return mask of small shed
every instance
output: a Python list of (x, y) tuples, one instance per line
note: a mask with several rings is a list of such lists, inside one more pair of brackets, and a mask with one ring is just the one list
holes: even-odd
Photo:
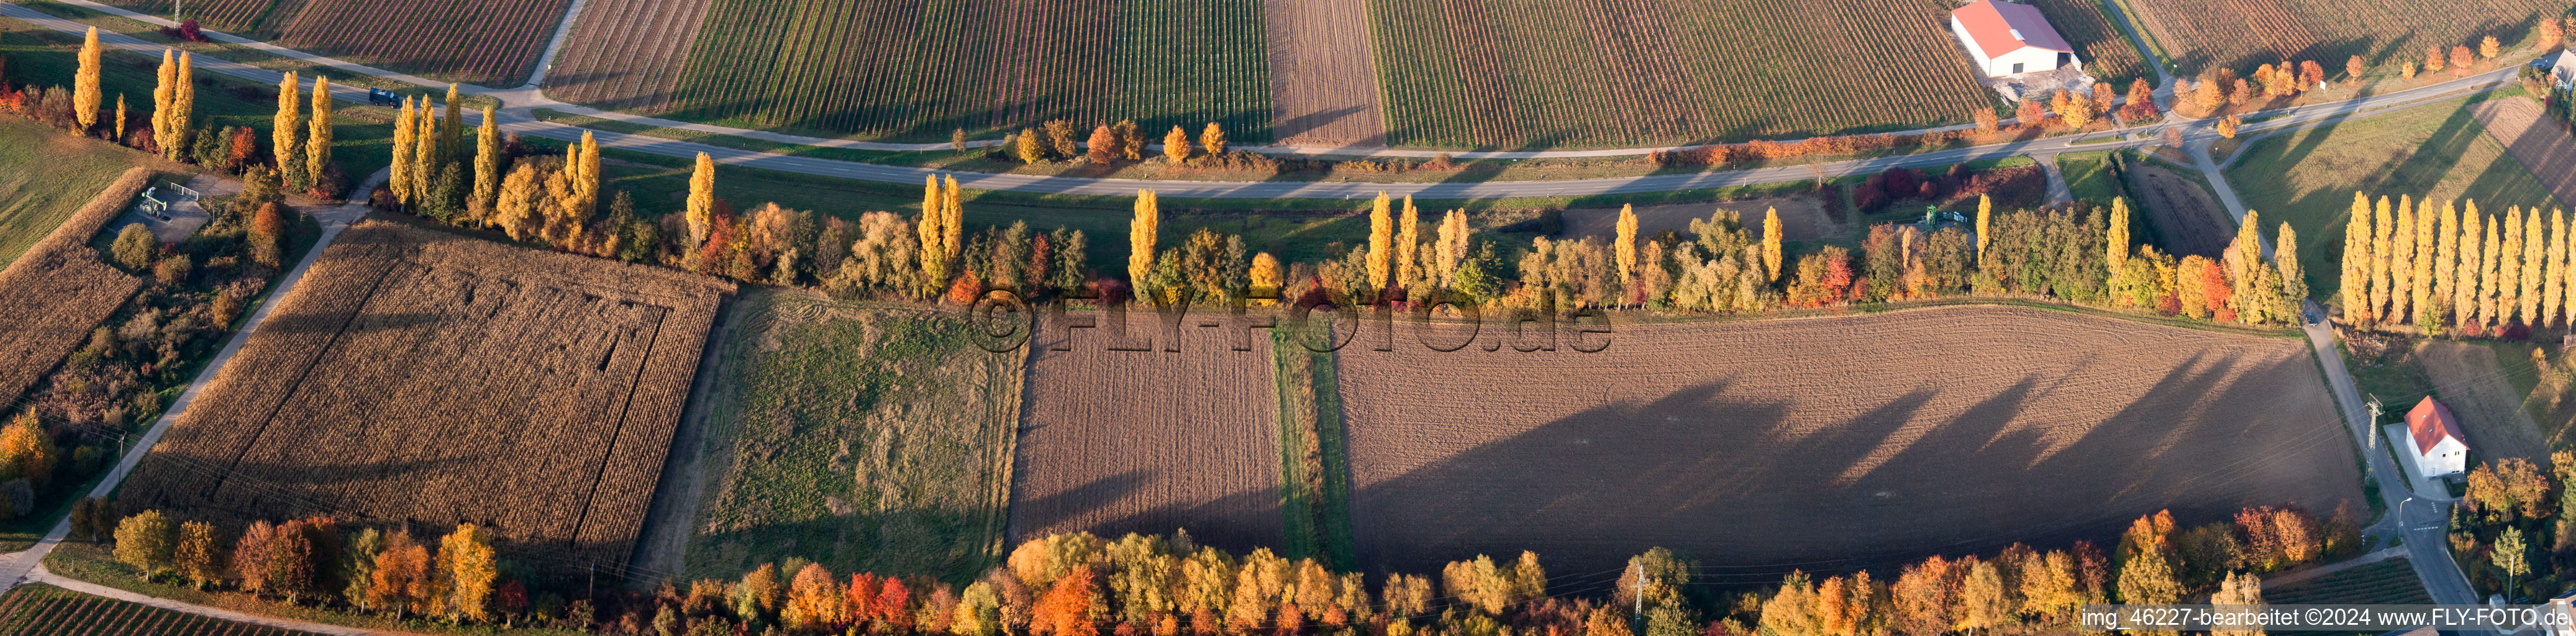
[(2468, 447), (2453, 414), (2446, 406), (2427, 396), (2407, 416), (2407, 448), (2413, 463), (2424, 478), (2464, 473)]
[(2572, 84), (2576, 84), (2576, 51), (2563, 50), (2555, 56), (2548, 59), (2546, 69), (2551, 78), (2552, 84), (2558, 88), (2565, 89), (2570, 88)]
[(2038, 9), (2032, 6), (1997, 0), (1973, 0), (1951, 13), (1950, 26), (1981, 71), (1991, 78), (2056, 70), (2063, 67), (2082, 68), (2073, 48), (2050, 25)]

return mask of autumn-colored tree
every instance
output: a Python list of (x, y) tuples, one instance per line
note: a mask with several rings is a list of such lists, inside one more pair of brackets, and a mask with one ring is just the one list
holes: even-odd
[(2091, 99), (2080, 93), (2070, 94), (2066, 91), (2060, 90), (2055, 110), (2063, 126), (2071, 130), (2079, 130), (2089, 125), (2095, 116), (2095, 111)]
[(2292, 312), (2298, 311), (2296, 305), (2308, 299), (2309, 290), (2304, 277), (2304, 270), (2298, 259), (2297, 238), (2296, 233), (2288, 223), (2284, 222), (2279, 226), (2274, 243), (2274, 263), (2281, 279), (2281, 296), (2293, 305)]
[(1890, 588), (1891, 607), (1890, 626), (1898, 632), (1912, 634), (1943, 634), (1953, 629), (1963, 574), (1953, 561), (1940, 556), (1935, 556), (1905, 568)]
[[(489, 222), (497, 205), (502, 179), (502, 144), (495, 107), (488, 105), (482, 111), (482, 125), (477, 128), (476, 151), (473, 167), (473, 189), (468, 198), (466, 209), (467, 217), (477, 224)], [(693, 174), (691, 195), (695, 194), (695, 179)], [(690, 204), (696, 203), (693, 195)]]
[(125, 518), (118, 524), (114, 533), (115, 543), (113, 555), (116, 560), (141, 570), (148, 576), (170, 570), (174, 565), (176, 529), (170, 519), (158, 510), (147, 510)]
[(2106, 228), (2106, 248), (2104, 253), (2107, 260), (2108, 270), (2116, 272), (2124, 268), (2131, 249), (2130, 227), (2131, 223), (2130, 213), (2125, 203), (2125, 197), (2115, 197)]
[(2516, 279), (2520, 285), (2515, 295), (2518, 301), (2517, 313), (2524, 324), (2536, 326), (2544, 323), (2541, 307), (2543, 301), (2545, 277), (2550, 268), (2545, 258), (2548, 239), (2538, 208), (2534, 207), (2523, 219), (2518, 237), (2521, 266)]
[(385, 536), (383, 548), (376, 556), (369, 591), (371, 604), (378, 608), (394, 610), (398, 619), (405, 614), (421, 612), (432, 599), (431, 558), (427, 547), (416, 542), (406, 530), (398, 530)]
[(1982, 107), (1972, 110), (1972, 119), (1978, 133), (1992, 133), (1998, 131), (1999, 119), (1993, 107)]
[(1024, 163), (1038, 163), (1046, 159), (1046, 146), (1035, 129), (1024, 129), (1011, 138), (1014, 156)]
[(2416, 62), (2412, 60), (2403, 60), (2400, 66), (2400, 75), (2401, 79), (2412, 80), (2418, 73), (2418, 67)]
[(1631, 205), (1623, 204), (1617, 219), (1613, 248), (1618, 279), (1624, 282), (1631, 279), (1637, 263), (1636, 237), (1638, 221)]
[(77, 56), (77, 67), (74, 81), (73, 108), (76, 122), (81, 131), (85, 133), (94, 129), (99, 122), (103, 100), (101, 72), (103, 50), (99, 41), (97, 27), (93, 26), (87, 30), (83, 44)]
[(2502, 220), (2502, 237), (2498, 244), (2500, 251), (2495, 257), (2498, 262), (2496, 277), (2490, 281), (2490, 290), (2488, 295), (2495, 298), (2493, 306), (2487, 310), (2493, 315), (2491, 321), (2500, 324), (2513, 322), (2521, 317), (2522, 257), (2524, 250), (2524, 220), (2519, 206), (2510, 206), (2507, 214)]
[(260, 565), (265, 567), (263, 580), (268, 592), (284, 596), (293, 604), (303, 597), (316, 591), (320, 571), (313, 536), (307, 532), (303, 521), (291, 521), (274, 527)]
[(1031, 620), (1030, 633), (1040, 636), (1094, 636), (1098, 633), (1092, 609), (1096, 600), (1096, 575), (1090, 568), (1077, 568), (1058, 579), (1048, 588), (1034, 609)]
[(2347, 81), (2357, 81), (2368, 67), (2360, 55), (2352, 55), (2347, 60), (2345, 66)]
[(2538, 21), (2534, 27), (2529, 46), (2536, 47), (2540, 52), (2545, 53), (2560, 46), (2564, 40), (2564, 27), (2559, 20), (2545, 18)]
[(1117, 137), (1108, 124), (1102, 124), (1095, 127), (1088, 139), (1086, 151), (1089, 159), (1092, 163), (1107, 164), (1119, 157), (1119, 146)]
[(2348, 319), (2367, 322), (2376, 320), (2378, 301), (2373, 292), (2373, 278), (2368, 275), (2370, 264), (2370, 251), (2365, 238), (2372, 235), (2371, 217), (2368, 213), (2364, 196), (2357, 190), (2351, 211), (2347, 214), (2339, 283), (2339, 294), (2348, 315)]
[(2316, 87), (2325, 79), (2325, 71), (2321, 64), (2313, 60), (2300, 62), (2300, 82), (2303, 89)]
[(2502, 315), (2500, 304), (2502, 292), (2508, 286), (2501, 276), (2500, 267), (2503, 254), (2500, 243), (2502, 230), (2499, 224), (2501, 220), (2493, 217), (2483, 217), (2486, 225), (2480, 254), (2479, 287), (2476, 300), (2479, 305), (2477, 318), (2482, 325), (2493, 326), (2501, 322)]
[(2429, 45), (2426, 49), (2422, 67), (2425, 72), (2436, 72), (2444, 70), (2446, 63), (2441, 47), (2437, 45)]
[(2216, 124), (2215, 129), (2222, 137), (2231, 139), (2236, 136), (2241, 122), (2236, 115), (2231, 114), (2224, 117)]
[(249, 525), (236, 542), (230, 562), (230, 574), (242, 590), (256, 594), (270, 592), (269, 579), (271, 574), (270, 559), (277, 534), (276, 527), (265, 520), (257, 520)]
[(2170, 512), (2161, 512), (2136, 519), (2122, 541), (2117, 588), (2120, 602), (2131, 604), (2168, 604), (2178, 602), (2185, 591), (2180, 582), (2173, 562), (2174, 548), (2170, 540), (2174, 527)]
[(2225, 88), (2221, 83), (2213, 80), (2203, 80), (2192, 93), (2194, 103), (2198, 106), (2200, 112), (2205, 116), (2216, 111), (2226, 100)]
[[(2212, 605), (2236, 607), (2224, 611), (2259, 611), (2264, 604), (2261, 595), (2261, 579), (2252, 573), (2241, 572), (2230, 574), (2224, 577), (2219, 588), (2209, 600)], [(2265, 633), (2259, 626), (2239, 629), (2213, 629), (2210, 636), (2261, 636)]]
[(463, 151), (463, 121), (460, 110), (461, 104), (459, 84), (451, 82), (445, 96), (445, 110), (442, 125), (438, 130), (439, 142), (434, 162), (442, 164), (458, 159)]
[(1163, 138), (1163, 151), (1166, 158), (1169, 163), (1176, 166), (1184, 164), (1191, 155), (1191, 147), (1189, 137), (1181, 126), (1175, 125)]
[(2109, 113), (2111, 109), (2118, 105), (2118, 95), (2117, 91), (2110, 82), (2097, 82), (2094, 87), (2088, 103), (2093, 109), (2093, 114), (2100, 115)]
[(2448, 66), (2455, 76), (2465, 76), (2473, 71), (2477, 59), (2472, 51), (2466, 45), (2455, 45), (2450, 52)]
[(2459, 260), (2455, 270), (2456, 279), (2452, 285), (2453, 323), (2465, 327), (2478, 324), (2481, 319), (2482, 296), (2481, 277), (2484, 254), (2485, 219), (2477, 212), (2475, 203), (2471, 200), (2462, 214), (2460, 235), (2458, 239)]
[[(2435, 235), (2435, 251), (2433, 262), (2432, 292), (2427, 300), (2436, 303), (2449, 310), (2434, 316), (2434, 323), (2418, 322), (2419, 326), (2431, 327), (2452, 320), (2457, 304), (2458, 266), (2460, 256), (2461, 218), (2453, 204), (2447, 201), (2442, 206)], [(2425, 305), (2423, 311), (2431, 311), (2433, 307)], [(2430, 201), (2423, 203), (2429, 208)]]
[(2544, 251), (2545, 274), (2539, 326), (2549, 327), (2558, 325), (2563, 311), (2567, 280), (2566, 275), (2568, 259), (2568, 231), (2564, 209), (2553, 209)]
[(489, 601), (498, 579), (498, 565), (492, 546), (482, 530), (473, 524), (460, 524), (455, 531), (442, 538), (437, 557), (441, 578), (446, 584), (448, 597), (443, 605), (451, 617), (483, 622), (489, 618)]
[(1062, 119), (1044, 121), (1041, 128), (1044, 132), (1044, 138), (1046, 149), (1052, 157), (1070, 160), (1081, 155), (1075, 130), (1069, 121)]
[(537, 161), (521, 160), (516, 163), (502, 184), (492, 221), (514, 240), (527, 240), (541, 230), (544, 211), (549, 207), (545, 201), (546, 193), (543, 184), (553, 171), (540, 166)]
[(1159, 208), (1155, 190), (1139, 190), (1129, 228), (1130, 252), (1127, 271), (1131, 285), (1140, 284), (1149, 279), (1155, 264), (1155, 251), (1159, 242)]
[(2041, 100), (2029, 98), (2024, 98), (2016, 110), (2016, 125), (2020, 130), (2036, 129), (2047, 124), (2046, 117), (2050, 104)]
[(318, 183), (329, 173), (333, 161), (332, 146), (334, 142), (333, 117), (333, 101), (329, 93), (330, 82), (326, 77), (316, 76), (311, 97), (311, 112), (306, 139), (306, 147), (303, 153), (309, 178)]
[(418, 128), (415, 122), (415, 112), (413, 99), (406, 97), (402, 102), (394, 121), (391, 160), (387, 185), (398, 204), (411, 205), (417, 194), (409, 177), (412, 173), (411, 164), (416, 154), (414, 146), (420, 141), (414, 138)]
[(230, 128), (228, 148), (223, 166), (213, 166), (225, 170), (240, 170), (255, 166), (259, 148), (255, 129), (249, 127)]
[(200, 521), (188, 521), (180, 524), (173, 552), (173, 562), (178, 575), (190, 581), (196, 588), (201, 590), (224, 579), (226, 555), (223, 551), (223, 542), (219, 532), (212, 524)]
[[(2401, 317), (2412, 320), (2420, 316), (2429, 316), (2435, 299), (2436, 278), (2435, 273), (2436, 250), (2440, 242), (2436, 232), (2440, 229), (2440, 217), (2425, 206), (2420, 206), (2411, 201), (2411, 195), (2401, 195), (2398, 208), (2404, 217), (2413, 219), (2410, 230), (2414, 233), (2410, 293), (2410, 311)], [(2430, 321), (2416, 321), (2421, 326)]]
[[(2395, 222), (2387, 201), (2384, 197), (2369, 212), (2371, 220), (2368, 242), (2371, 262), (2369, 272), (2371, 291), (2372, 315), (2384, 321), (2403, 312), (2398, 285), (2402, 275), (2398, 268)], [(2356, 204), (2366, 200), (2356, 191)]]
[[(1421, 253), (1420, 214), (1411, 195), (1404, 197), (1401, 212), (1396, 221), (1396, 228), (1392, 243), (1395, 252), (1391, 269), (1391, 278), (1400, 287), (1412, 287), (1421, 277)], [(1317, 606), (1316, 611), (1321, 612), (1325, 608)]]
[[(1782, 276), (1784, 231), (1775, 207), (1766, 209), (1760, 256), (1766, 270), (1776, 282)], [(1978, 223), (1980, 229), (1979, 245), (1981, 252), (1984, 245), (1984, 233), (1990, 209), (1990, 200), (1981, 194)]]
[(715, 204), (715, 166), (710, 154), (702, 152), (697, 155), (689, 185), (685, 209), (685, 218), (689, 233), (688, 249), (694, 250), (704, 243), (712, 229)]
[(1220, 125), (1215, 122), (1208, 122), (1200, 135), (1200, 145), (1211, 156), (1224, 154), (1227, 141), (1226, 136)]
[(818, 563), (809, 563), (792, 576), (787, 607), (782, 613), (783, 621), (789, 629), (803, 631), (828, 630), (847, 621), (847, 594), (829, 569)]
[(1130, 118), (1116, 123), (1113, 128), (1119, 147), (1120, 157), (1128, 161), (1140, 161), (1147, 144), (1139, 125)]
[(2477, 52), (2479, 57), (2483, 59), (2493, 59), (2500, 53), (2500, 43), (2496, 37), (2490, 35), (2482, 38)]
[(1366, 256), (1366, 271), (1371, 289), (1386, 289), (1390, 278), (1394, 235), (1394, 219), (1390, 196), (1381, 190), (1373, 201), (1369, 218), (1368, 250)]
[(2152, 120), (2158, 115), (2153, 96), (2153, 86), (2143, 77), (2133, 79), (2127, 90), (2124, 108), (2128, 119), (2134, 124), (2145, 123)]
[(289, 71), (283, 75), (277, 91), (277, 107), (274, 114), (271, 128), (273, 162), (285, 176), (286, 187), (291, 190), (302, 190), (309, 175), (302, 159), (303, 145), (299, 139), (306, 126), (301, 110), (304, 96), (301, 91), (302, 86), (297, 72)]

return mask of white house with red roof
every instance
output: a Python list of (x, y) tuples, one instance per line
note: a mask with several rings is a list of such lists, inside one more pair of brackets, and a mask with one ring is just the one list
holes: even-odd
[(2428, 396), (2406, 415), (2406, 443), (2410, 461), (2423, 479), (2465, 472), (2467, 445), (2455, 418), (2446, 406)]
[(2032, 6), (1996, 0), (1973, 0), (1951, 13), (1950, 27), (1966, 48), (1981, 71), (1991, 78), (2050, 71), (2065, 67), (2082, 68), (2072, 46), (2051, 27), (2039, 10)]

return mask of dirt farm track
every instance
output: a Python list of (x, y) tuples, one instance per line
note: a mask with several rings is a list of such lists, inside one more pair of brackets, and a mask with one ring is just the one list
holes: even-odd
[(2355, 454), (2302, 340), (2223, 334), (2038, 309), (1958, 306), (1862, 316), (1620, 327), (1601, 353), (1486, 351), (1481, 343), (1449, 354), (1404, 345), (1391, 352), (1345, 349), (1338, 359), (1350, 450), (1353, 529), (1362, 567), (1411, 572), (1437, 571), (1441, 560), (1533, 549), (1569, 579), (1619, 569), (1627, 557), (1657, 544), (1694, 553), (1712, 583), (1774, 583), (1790, 569), (1837, 572), (1935, 553), (1987, 552), (2016, 541), (2057, 548), (2078, 539), (2107, 540), (2137, 515), (2170, 507), (2184, 523), (2205, 523), (2244, 505), (2293, 503), (2323, 515), (2345, 500), (2361, 504)]

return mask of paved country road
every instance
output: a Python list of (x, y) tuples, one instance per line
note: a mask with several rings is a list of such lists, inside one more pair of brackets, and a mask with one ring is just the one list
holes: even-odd
[[(1254, 198), (1367, 198), (1382, 192), (1433, 199), (1540, 197), (1644, 193), (1785, 182), (1879, 172), (1894, 167), (1921, 167), (2022, 155), (2044, 155), (2156, 145), (2163, 127), (2184, 126), (2187, 139), (2204, 144), (2216, 135), (2197, 124), (2171, 121), (2118, 131), (2123, 139), (2078, 145), (2083, 136), (2068, 136), (1888, 157), (1745, 170), (1569, 180), (1411, 183), (1165, 181), (960, 172), (783, 155), (606, 131), (591, 131), (602, 146), (668, 156), (693, 157), (702, 151), (725, 163), (803, 174), (915, 185), (931, 174), (954, 174), (964, 187), (1029, 193), (1123, 196), (1148, 188), (1168, 197)], [(2515, 71), (2509, 67), (2447, 82), (2351, 100), (2258, 113), (2273, 118), (2244, 126), (2247, 133), (2308, 124), (2347, 115), (2436, 102), (2461, 92), (2491, 90)], [(500, 99), (505, 106), (502, 129), (545, 139), (576, 140), (585, 128), (535, 120), (520, 113), (539, 106), (691, 130), (732, 131), (743, 137), (776, 141), (784, 135), (624, 116), (563, 104), (544, 97), (536, 88), (524, 86), (506, 90), (475, 87), (472, 92)], [(435, 87), (444, 83), (210, 32), (212, 38), (347, 71)], [(14, 4), (0, 4), (0, 14), (69, 33), (84, 33), (86, 25)], [(205, 58), (198, 62), (200, 69), (268, 84), (278, 83), (283, 74), (234, 62)], [(101, 32), (102, 43), (130, 50), (154, 53), (166, 47), (121, 34)], [(155, 23), (167, 21), (81, 0), (64, 0), (91, 9)], [(334, 96), (364, 104), (364, 90), (334, 86)], [(850, 142), (817, 145), (867, 147)]]

